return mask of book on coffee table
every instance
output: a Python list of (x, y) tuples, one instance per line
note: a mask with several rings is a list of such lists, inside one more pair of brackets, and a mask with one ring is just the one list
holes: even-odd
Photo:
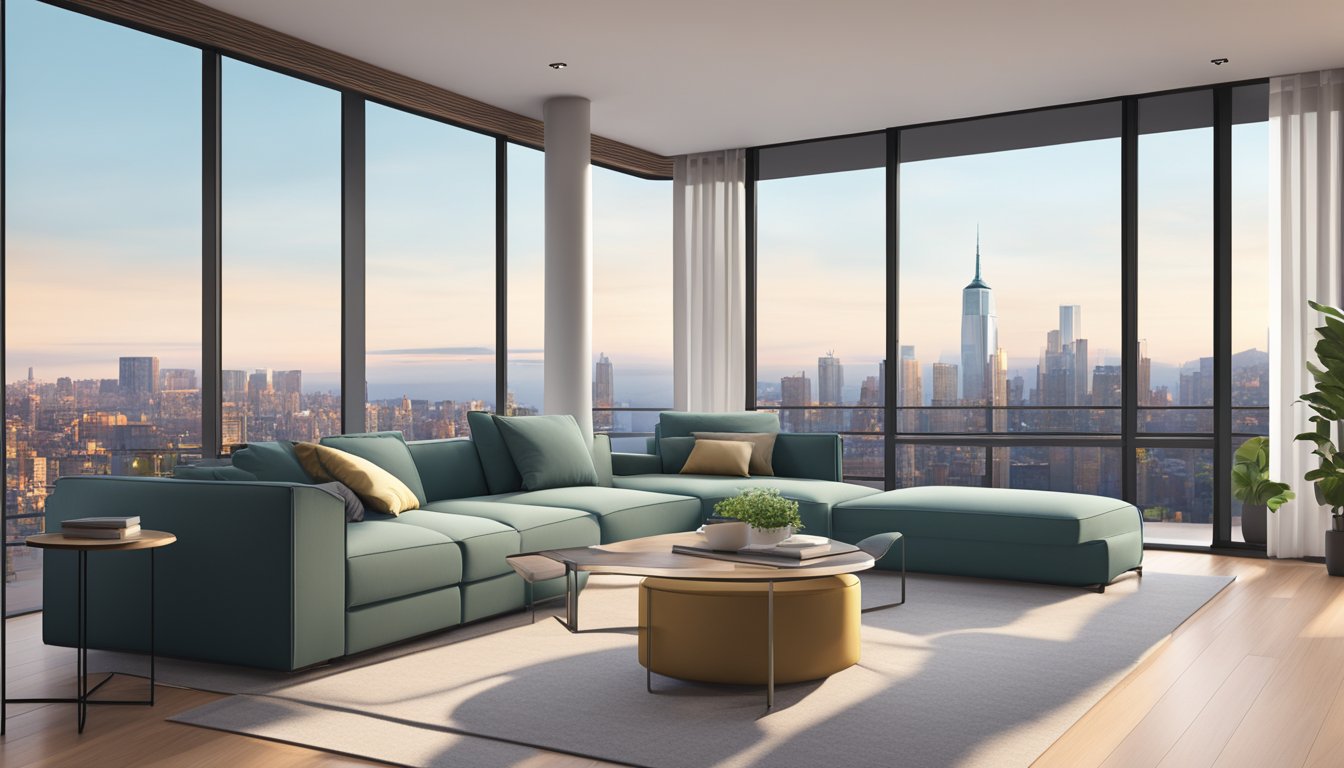
[(849, 553), (858, 551), (858, 547), (842, 542), (827, 540), (827, 544), (816, 544), (808, 546), (794, 546), (784, 547), (777, 545), (755, 546), (744, 547), (738, 550), (714, 550), (707, 546), (687, 545), (674, 545), (672, 549), (675, 553), (743, 562), (749, 562), (753, 559), (760, 558), (768, 562), (772, 560), (798, 563), (825, 557)]
[(126, 517), (91, 517), (71, 519), (61, 523), (61, 533), (70, 537), (102, 539), (125, 539), (137, 537), (141, 531), (139, 515)]

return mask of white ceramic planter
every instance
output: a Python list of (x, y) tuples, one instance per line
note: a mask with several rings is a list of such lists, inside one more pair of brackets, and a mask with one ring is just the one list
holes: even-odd
[(747, 546), (761, 546), (778, 544), (792, 536), (794, 529), (790, 526), (772, 529), (760, 529), (753, 527), (749, 528), (747, 539)]
[(704, 532), (709, 548), (717, 550), (736, 551), (747, 544), (749, 527), (745, 522), (721, 522), (705, 524)]

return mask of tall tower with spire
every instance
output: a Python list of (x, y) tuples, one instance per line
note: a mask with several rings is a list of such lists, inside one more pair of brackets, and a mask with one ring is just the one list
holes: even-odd
[(987, 403), (992, 395), (992, 380), (989, 368), (992, 356), (998, 348), (997, 331), (997, 318), (991, 289), (981, 278), (980, 234), (977, 226), (975, 273), (974, 278), (962, 291), (961, 360), (962, 400), (968, 403)]

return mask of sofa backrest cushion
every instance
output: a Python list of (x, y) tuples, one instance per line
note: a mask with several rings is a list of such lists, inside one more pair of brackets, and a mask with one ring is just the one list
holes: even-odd
[(398, 431), (389, 431), (330, 436), (320, 439), (322, 445), (349, 453), (371, 462), (394, 476), (414, 494), (420, 505), (428, 502), (418, 470), (402, 433)]
[(485, 495), (490, 493), (477, 450), (472, 441), (465, 438), (444, 439), (408, 442), (408, 447), (417, 468), (426, 496), (431, 502)]
[(780, 433), (777, 439), (773, 459), (775, 475), (794, 478), (839, 481), (843, 481), (842, 437), (833, 433)]
[(522, 478), (522, 485), (528, 492), (556, 488), (598, 485), (598, 476), (591, 453), (591, 447), (572, 415), (556, 415), (507, 417), (495, 416), (494, 421)]
[(226, 465), (218, 466), (196, 465), (178, 465), (173, 467), (173, 477), (177, 479), (198, 480), (225, 480), (254, 481), (258, 479), (253, 473), (234, 466)]
[(312, 481), (304, 471), (294, 451), (293, 443), (288, 441), (250, 443), (245, 447), (237, 450), (232, 454), (233, 466), (254, 475), (257, 480), (269, 482), (289, 482), (311, 484)]
[(765, 432), (776, 433), (780, 431), (779, 415), (771, 413), (747, 411), (723, 413), (705, 413), (668, 411), (660, 413), (659, 436), (664, 438), (673, 437), (692, 437), (694, 432)]
[(593, 438), (592, 457), (598, 480), (597, 485), (604, 487), (613, 487), (613, 463), (610, 437), (605, 434), (595, 434)]
[(695, 437), (664, 437), (658, 439), (658, 453), (662, 463), (662, 472), (666, 474), (679, 474), (695, 445)]
[(483, 411), (470, 411), (468, 415), (468, 423), (489, 490), (491, 494), (509, 493), (522, 490), (522, 477), (494, 420), (491, 413)]

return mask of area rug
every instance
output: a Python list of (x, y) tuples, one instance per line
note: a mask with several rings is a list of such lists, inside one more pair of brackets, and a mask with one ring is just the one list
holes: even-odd
[[(907, 605), (864, 615), (861, 663), (823, 681), (778, 687), (775, 708), (766, 713), (762, 688), (697, 685), (655, 676), (653, 694), (647, 693), (632, 634), (620, 631), (571, 634), (549, 619), (418, 650), (260, 692), (241, 694), (180, 714), (173, 720), (405, 765), (469, 768), (515, 764), (526, 746), (649, 768), (848, 765), (853, 766), (1027, 766), (1171, 631), (1231, 582), (1229, 578), (1148, 572), (1141, 580), (1129, 575), (1102, 594), (1060, 587), (912, 574)], [(615, 628), (633, 623), (637, 598), (634, 579), (595, 579), (582, 597), (584, 628)], [(884, 572), (863, 575), (864, 604), (889, 602), (899, 596), (899, 577)]]

